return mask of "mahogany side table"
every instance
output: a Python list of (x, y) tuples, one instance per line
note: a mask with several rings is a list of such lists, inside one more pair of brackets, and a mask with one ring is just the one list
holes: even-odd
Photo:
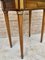
[[(21, 55), (22, 60), (23, 58), (23, 24), (22, 26), (23, 20), (23, 11), (28, 10), (29, 10), (30, 14), (29, 12), (30, 16), (28, 17), (30, 17), (29, 22), (29, 35), (30, 37), (30, 32), (31, 20), (31, 11), (34, 10), (39, 9), (43, 9), (44, 11), (45, 7), (45, 1), (43, 0), (2, 0), (4, 9), (3, 10), (5, 18), (7, 28), (9, 39), (10, 45), (12, 48), (11, 36), (10, 31), (9, 20), (8, 15), (8, 11), (17, 11), (18, 18), (19, 30), (20, 39), (20, 43)], [(41, 38), (40, 42), (42, 42), (44, 29), (44, 14), (43, 16), (42, 27), (41, 34)], [(7, 5), (6, 3), (7, 1)], [(9, 4), (8, 5), (8, 3), (9, 3)]]

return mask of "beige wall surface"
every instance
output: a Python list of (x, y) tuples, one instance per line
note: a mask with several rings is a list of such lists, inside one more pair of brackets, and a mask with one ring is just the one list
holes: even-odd
[[(36, 11), (32, 11), (31, 20), (31, 34), (34, 34), (42, 32), (41, 31), (42, 19), (43, 11), (41, 10), (42, 11), (38, 10), (34, 10)], [(12, 36), (18, 36), (19, 31), (18, 30), (18, 20), (16, 12), (14, 10), (12, 13), (12, 11), (7, 14), (9, 14), (10, 26)], [(0, 13), (0, 37), (6, 37), (7, 35), (6, 31), (7, 33), (6, 29), (6, 26), (3, 12), (1, 10)], [(28, 35), (29, 31), (29, 12), (28, 11), (24, 11), (23, 14), (23, 30), (24, 34)]]

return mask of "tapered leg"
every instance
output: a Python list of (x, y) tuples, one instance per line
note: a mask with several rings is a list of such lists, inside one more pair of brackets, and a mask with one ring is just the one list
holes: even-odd
[(31, 34), (31, 11), (29, 11), (29, 38)]
[(44, 27), (44, 18), (45, 12), (43, 12), (43, 19), (42, 24), (41, 35), (41, 41), (40, 41), (41, 43), (43, 39)]
[(21, 57), (23, 60), (23, 28), (22, 30), (23, 26), (22, 27), (23, 23), (23, 13), (22, 12), (18, 12), (18, 18), (19, 30), (20, 41), (20, 45), (21, 53)]
[(4, 11), (4, 15), (6, 24), (8, 35), (9, 39), (10, 47), (12, 47), (11, 37), (10, 28), (9, 22), (8, 13), (7, 11)]

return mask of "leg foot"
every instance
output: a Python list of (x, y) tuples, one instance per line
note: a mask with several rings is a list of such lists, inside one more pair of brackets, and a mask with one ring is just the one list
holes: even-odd
[(23, 60), (23, 28), (22, 30), (23, 26), (22, 28), (23, 22), (23, 13), (19, 12), (18, 13), (18, 18), (19, 30), (20, 41), (20, 45), (21, 53), (21, 57)]
[(43, 12), (43, 16), (42, 27), (41, 34), (41, 38), (40, 42), (42, 43), (43, 38), (44, 28), (44, 20), (45, 12)]
[(31, 35), (31, 11), (29, 11), (29, 38)]
[(8, 16), (8, 12), (6, 11), (4, 11), (4, 15), (6, 24), (8, 36), (9, 38), (10, 47), (12, 48), (11, 36), (10, 29), (9, 20)]

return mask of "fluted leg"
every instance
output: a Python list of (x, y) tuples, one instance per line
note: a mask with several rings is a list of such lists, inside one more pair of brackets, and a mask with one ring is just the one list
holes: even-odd
[(41, 35), (41, 41), (40, 41), (41, 43), (43, 39), (44, 27), (44, 18), (45, 12), (43, 12), (43, 19), (42, 24)]
[(31, 34), (31, 11), (29, 11), (29, 38)]
[(12, 47), (11, 37), (10, 28), (9, 20), (8, 16), (8, 12), (6, 11), (4, 11), (4, 15), (6, 24), (8, 35), (9, 39), (10, 47)]
[(18, 18), (19, 30), (20, 41), (20, 45), (21, 53), (21, 57), (23, 60), (23, 25), (22, 27), (23, 23), (23, 13), (22, 12), (18, 12)]

